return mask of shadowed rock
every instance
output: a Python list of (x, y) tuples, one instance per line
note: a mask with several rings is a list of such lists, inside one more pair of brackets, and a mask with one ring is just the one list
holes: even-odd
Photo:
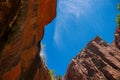
[(0, 0), (0, 80), (51, 80), (51, 78), (47, 68), (46, 67), (46, 66), (39, 55), (40, 48), (41, 48), (40, 44), (41, 40), (43, 37), (44, 30), (44, 26), (51, 22), (54, 18), (56, 14), (56, 0)]

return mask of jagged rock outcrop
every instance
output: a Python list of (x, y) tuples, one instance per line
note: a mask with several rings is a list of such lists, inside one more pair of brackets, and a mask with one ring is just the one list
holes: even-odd
[(86, 49), (84, 49), (73, 59), (72, 60), (68, 67), (67, 72), (64, 78), (66, 79), (64, 80), (120, 80), (120, 49), (119, 51), (120, 47), (120, 31), (117, 27), (117, 29), (115, 33), (115, 39), (112, 46), (108, 44), (99, 37), (98, 36), (90, 42), (88, 44), (85, 48)]
[(0, 0), (0, 80), (51, 80), (51, 78), (46, 67), (44, 63), (41, 59), (39, 55), (40, 47), (40, 42), (43, 36), (44, 28), (45, 24), (46, 25), (53, 20), (56, 14), (56, 0)]

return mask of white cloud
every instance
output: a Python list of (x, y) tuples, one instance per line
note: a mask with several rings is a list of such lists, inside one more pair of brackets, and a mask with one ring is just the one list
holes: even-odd
[(77, 18), (81, 15), (85, 15), (87, 11), (89, 11), (91, 7), (91, 2), (90, 1), (92, 0), (61, 0), (58, 5), (58, 9), (59, 9), (61, 13), (66, 14), (71, 14), (75, 16)]
[[(91, 3), (90, 5), (91, 1), (90, 3), (91, 0), (60, 0), (58, 4), (58, 9), (57, 13), (58, 11), (57, 15), (58, 13), (56, 20), (56, 24), (54, 36), (54, 41), (55, 41), (57, 46), (59, 47), (59, 46), (61, 47), (63, 42), (63, 38), (62, 35), (66, 35), (66, 37), (73, 36), (72, 34), (73, 30), (73, 27), (75, 32), (76, 30), (76, 33), (80, 32), (77, 27), (78, 26), (74, 26), (70, 27), (72, 26), (69, 24), (70, 19), (72, 21), (73, 18), (73, 21), (76, 21), (76, 24), (79, 23), (80, 16), (86, 16), (89, 11), (91, 8)], [(77, 28), (74, 28), (75, 27)]]

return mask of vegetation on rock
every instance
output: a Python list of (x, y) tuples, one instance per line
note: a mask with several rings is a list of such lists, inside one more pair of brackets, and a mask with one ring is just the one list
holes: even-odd
[(53, 80), (62, 80), (62, 76), (59, 74), (55, 74), (55, 71), (53, 70), (49, 70), (49, 73), (52, 79)]
[(117, 5), (117, 9), (120, 11), (120, 3)]
[[(116, 18), (116, 22), (117, 22), (119, 29), (120, 27), (120, 14), (118, 14)], [(120, 12), (120, 2), (117, 6), (118, 11)]]

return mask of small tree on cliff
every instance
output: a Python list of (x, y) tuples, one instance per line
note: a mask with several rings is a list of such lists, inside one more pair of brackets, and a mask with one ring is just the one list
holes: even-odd
[(49, 70), (49, 73), (52, 79), (53, 80), (62, 80), (62, 76), (59, 74), (55, 74), (55, 71), (53, 70)]
[[(120, 14), (118, 14), (116, 18), (116, 22), (117, 22), (119, 29), (120, 27)], [(118, 11), (120, 12), (120, 2), (117, 6)]]
[(55, 80), (62, 80), (62, 76), (60, 74), (56, 74), (55, 76)]
[(49, 73), (52, 79), (53, 80), (54, 80), (54, 70), (49, 70)]
[(120, 2), (117, 6), (118, 11), (120, 11)]

